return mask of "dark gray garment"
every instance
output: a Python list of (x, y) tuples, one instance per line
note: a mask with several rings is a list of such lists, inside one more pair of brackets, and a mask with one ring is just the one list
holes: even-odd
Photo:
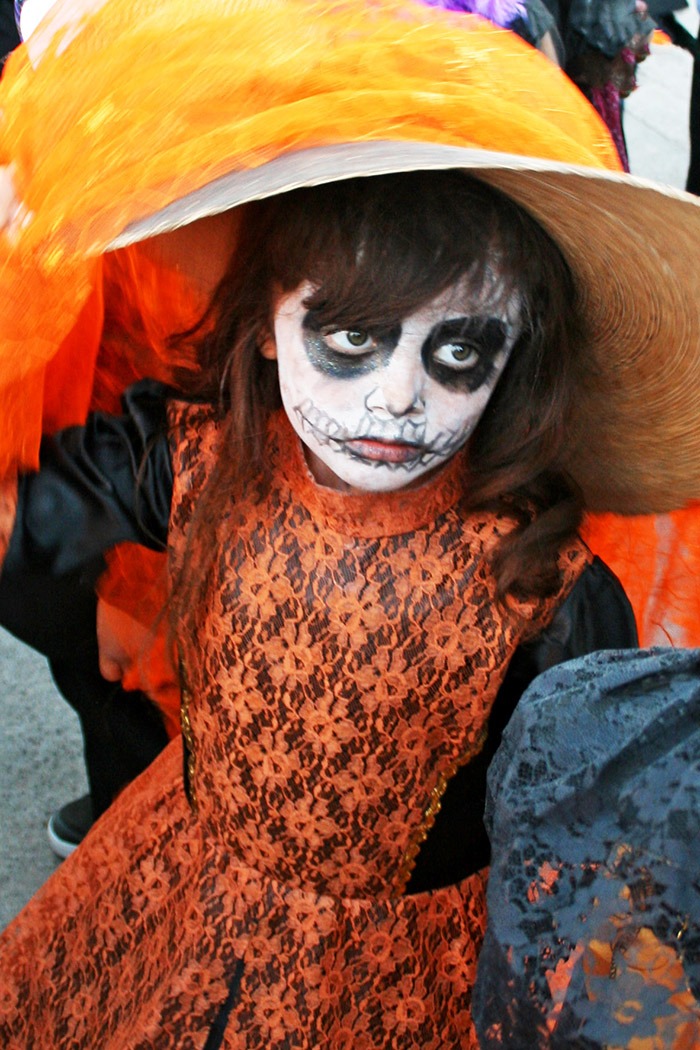
[(521, 700), (490, 768), (487, 823), (493, 849), (488, 896), (489, 923), (474, 996), (474, 1013), (482, 1047), (595, 1049), (657, 1036), (660, 1046), (700, 1046), (700, 650), (603, 651), (563, 664), (536, 679)]

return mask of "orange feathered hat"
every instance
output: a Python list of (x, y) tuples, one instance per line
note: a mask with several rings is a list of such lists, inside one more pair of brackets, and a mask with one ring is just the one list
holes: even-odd
[(620, 175), (613, 147), (599, 118), (559, 71), (517, 38), (477, 19), (430, 9), (409, 0), (344, 0), (336, 5), (308, 0), (157, 0), (57, 0), (7, 67), (0, 89), (0, 164), (5, 164), (6, 224), (0, 245), (0, 409), (3, 419), (0, 467), (35, 464), (43, 416), (50, 401), (52, 426), (77, 421), (86, 410), (91, 381), (105, 254), (268, 194), (340, 178), (419, 168), (467, 167), (526, 206), (558, 241), (571, 264), (590, 324), (588, 365), (571, 430), (571, 467), (592, 506), (629, 512), (667, 509), (700, 495), (700, 435), (695, 404), (700, 386), (699, 278), (692, 262), (700, 231), (700, 205), (692, 198)]

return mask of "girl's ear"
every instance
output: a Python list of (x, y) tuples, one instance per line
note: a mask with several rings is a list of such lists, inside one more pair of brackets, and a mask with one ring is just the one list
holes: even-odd
[(263, 357), (269, 360), (277, 360), (277, 350), (276, 343), (272, 335), (270, 335), (260, 344), (259, 351)]

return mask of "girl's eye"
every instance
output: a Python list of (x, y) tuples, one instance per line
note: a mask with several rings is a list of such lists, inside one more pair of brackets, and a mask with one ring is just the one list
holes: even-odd
[(433, 352), (433, 360), (446, 367), (456, 370), (467, 370), (475, 367), (480, 362), (480, 354), (474, 347), (464, 343), (454, 342), (446, 342), (437, 346)]
[(345, 353), (365, 353), (373, 350), (376, 345), (375, 340), (367, 330), (357, 328), (332, 332), (325, 334), (325, 340), (333, 349)]

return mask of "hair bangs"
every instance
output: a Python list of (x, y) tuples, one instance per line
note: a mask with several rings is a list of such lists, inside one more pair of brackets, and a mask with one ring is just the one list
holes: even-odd
[(409, 173), (353, 180), (288, 193), (271, 248), (276, 287), (284, 295), (307, 281), (313, 289), (305, 303), (324, 327), (341, 328), (353, 325), (381, 328), (398, 323), (454, 285), (473, 298), (478, 307), (503, 311), (521, 291), (522, 267), (517, 245), (510, 245), (509, 222), (502, 215), (503, 202), (511, 203), (483, 184), (459, 171)]

